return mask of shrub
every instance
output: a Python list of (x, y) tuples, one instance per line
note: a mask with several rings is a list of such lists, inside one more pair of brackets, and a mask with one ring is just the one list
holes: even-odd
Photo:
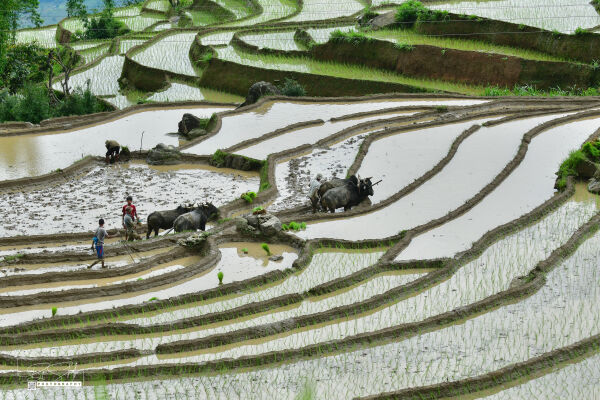
[(109, 12), (104, 12), (95, 18), (91, 18), (85, 22), (85, 32), (76, 32), (74, 36), (75, 40), (109, 39), (131, 32), (123, 22), (116, 19)]
[(588, 142), (583, 145), (581, 150), (584, 154), (588, 158), (593, 161), (598, 161), (600, 158), (600, 141), (597, 141), (593, 142)]
[(34, 123), (38, 123), (43, 120), (54, 117), (73, 115), (83, 115), (97, 112), (105, 110), (105, 106), (99, 102), (89, 89), (83, 90), (77, 88), (70, 96), (58, 101), (58, 104), (51, 106), (47, 91), (44, 87), (29, 84), (17, 94), (11, 95), (6, 91), (0, 93), (0, 122), (11, 121), (25, 121)]
[(306, 91), (304, 87), (299, 83), (295, 80), (291, 78), (285, 78), (283, 84), (279, 86), (281, 93), (286, 96), (299, 97), (306, 96)]
[(586, 161), (586, 156), (582, 150), (575, 150), (570, 153), (567, 159), (562, 162), (557, 173), (558, 177), (557, 187), (560, 191), (566, 187), (566, 178), (569, 176), (577, 176), (577, 167), (581, 161)]
[(364, 8), (361, 19), (367, 21), (372, 19), (378, 16), (379, 14), (372, 10), (370, 6), (368, 6)]
[(52, 307), (51, 311), (52, 315), (53, 318), (56, 314), (58, 309), (57, 307)]
[(267, 254), (269, 257), (271, 254), (271, 252), (268, 244), (267, 243), (263, 243), (262, 242), (261, 247)]
[(589, 31), (580, 27), (578, 27), (574, 32), (576, 36), (583, 36), (592, 34), (593, 33)]
[(419, 1), (415, 0), (409, 0), (399, 5), (395, 15), (395, 19), (397, 23), (403, 24), (403, 26), (408, 27), (412, 26), (417, 20), (420, 13), (425, 13), (429, 10)]
[(222, 284), (223, 279), (224, 275), (225, 274), (221, 271), (219, 271), (217, 275), (219, 282), (219, 284)]
[(440, 105), (435, 107), (435, 110), (440, 113), (444, 113), (448, 111), (448, 107), (444, 105)]
[(339, 29), (337, 29), (330, 34), (330, 40), (339, 42), (343, 42), (350, 43), (356, 45), (367, 42), (372, 41), (372, 39), (368, 37), (362, 32), (352, 31), (344, 32)]

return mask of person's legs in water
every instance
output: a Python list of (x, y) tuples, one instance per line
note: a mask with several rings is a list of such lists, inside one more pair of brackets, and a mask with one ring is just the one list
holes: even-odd
[(95, 246), (98, 259), (88, 266), (88, 269), (92, 268), (95, 265), (101, 262), (102, 266), (102, 268), (105, 268), (104, 260), (104, 256), (103, 245), (100, 245), (96, 244)]
[(130, 234), (134, 227), (134, 223), (132, 217), (128, 214), (126, 214), (123, 219), (125, 227), (125, 240), (126, 242)]
[(105, 268), (104, 256), (103, 245), (99, 246), (97, 244), (96, 249), (98, 258), (101, 263), (103, 269), (104, 268)]

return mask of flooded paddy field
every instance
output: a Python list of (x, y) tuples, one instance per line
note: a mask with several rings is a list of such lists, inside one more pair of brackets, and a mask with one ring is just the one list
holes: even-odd
[[(445, 386), (453, 384), (471, 398), (586, 398), (580, 387), (595, 391), (598, 338), (599, 197), (588, 192), (586, 180), (569, 178), (554, 186), (561, 163), (588, 140), (596, 143), (600, 122), (597, 99), (467, 97), (453, 93), (482, 93), (480, 87), (411, 79), (399, 73), (281, 55), (289, 51), (310, 49), (350, 30), (366, 4), (358, 1), (342, 3), (220, 0), (190, 12), (192, 24), (184, 28), (167, 0), (148, 0), (141, 6), (114, 10), (133, 33), (115, 40), (71, 42), (85, 62), (72, 76), (72, 87), (89, 84), (94, 93), (123, 109), (138, 103), (216, 100), (230, 105), (198, 103), (132, 108), (84, 127), (41, 125), (22, 133), (9, 127), (0, 137), (0, 392), (2, 398), (84, 398), (147, 399), (186, 398), (344, 399), (393, 393), (416, 398), (452, 398)], [(231, 68), (259, 67), (260, 71), (309, 72), (316, 75), (406, 84), (446, 92), (442, 94), (381, 95), (349, 98), (274, 97), (237, 109), (245, 89), (230, 95), (201, 77), (219, 62), (232, 61)], [(356, 177), (360, 184), (346, 183), (323, 196), (323, 207), (333, 200), (335, 212), (311, 211), (308, 197), (312, 182), (320, 173), (324, 179)], [(47, 379), (85, 380), (84, 387), (55, 392), (44, 389), (31, 395), (23, 390), (25, 375), (43, 370)], [(188, 142), (175, 134), (184, 113), (207, 119), (216, 114), (206, 131)], [(130, 194), (142, 220), (136, 240), (125, 243), (121, 208)], [(193, 214), (171, 215), (157, 238), (144, 239), (151, 212), (176, 209), (188, 204)], [(149, 165), (144, 152), (161, 143), (177, 147), (182, 156), (172, 164)], [(133, 160), (107, 165), (102, 160), (106, 139), (114, 139), (134, 153)], [(100, 217), (114, 236), (106, 240), (104, 269), (89, 246)], [(415, 45), (429, 44), (425, 39), (385, 29), (365, 37)], [(127, 83), (129, 62), (145, 80), (164, 72), (158, 89), (148, 90)], [(56, 26), (20, 32), (19, 42), (37, 40), (52, 48)], [(565, 60), (548, 54), (514, 52), (489, 45), (483, 51), (543, 62)], [(281, 52), (274, 55), (240, 49), (231, 42), (235, 32), (248, 44)], [(485, 7), (500, 7), (504, 2), (483, 2), (474, 14), (512, 21), (511, 15), (483, 15)], [(530, 25), (567, 32), (575, 31), (572, 22)], [(465, 2), (432, 6), (471, 15)], [(72, 18), (62, 22), (61, 29), (80, 29), (82, 21)], [(450, 49), (473, 51), (474, 43), (446, 43)], [(580, 26), (595, 27), (589, 6), (578, 5), (591, 22)], [(512, 368), (529, 368), (520, 376), (506, 372)], [(549, 9), (532, 16), (547, 22)], [(343, 212), (347, 195), (357, 202)], [(300, 42), (305, 30), (315, 43)], [(219, 18), (217, 5), (229, 13)], [(470, 386), (470, 379), (488, 383)]]
[(186, 108), (160, 109), (129, 114), (107, 123), (62, 132), (19, 135), (0, 137), (0, 146), (3, 156), (0, 160), (0, 180), (8, 180), (45, 174), (68, 166), (88, 155), (96, 155), (101, 156), (105, 154), (104, 142), (109, 139), (118, 141), (120, 145), (127, 146), (132, 150), (144, 150), (151, 149), (159, 143), (178, 146), (180, 140), (177, 135), (168, 135), (177, 131), (177, 123), (181, 118), (183, 114), (188, 112), (209, 116), (214, 112), (220, 112), (230, 108), (222, 107), (199, 106)]
[[(7, 208), (0, 212), (4, 221), (9, 221), (14, 212), (26, 218), (13, 225), (6, 223), (0, 229), (0, 237), (6, 236), (52, 234), (62, 232), (92, 231), (96, 228), (95, 223), (99, 218), (104, 218), (108, 228), (120, 227), (121, 223), (114, 201), (123, 202), (128, 195), (134, 196), (139, 215), (145, 220), (152, 211), (173, 209), (181, 204), (208, 201), (220, 206), (239, 197), (243, 193), (257, 190), (259, 183), (258, 176), (241, 171), (227, 170), (219, 170), (205, 166), (189, 164), (178, 165), (171, 167), (154, 167), (139, 163), (133, 163), (107, 167), (98, 162), (76, 176), (45, 186), (37, 185), (14, 192), (2, 194)], [(103, 188), (100, 192), (93, 194), (99, 188)], [(80, 217), (86, 215), (85, 220)]]

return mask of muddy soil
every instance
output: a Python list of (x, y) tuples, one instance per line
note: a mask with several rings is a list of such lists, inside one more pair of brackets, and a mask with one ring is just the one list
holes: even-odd
[(149, 213), (158, 210), (171, 209), (185, 202), (212, 202), (218, 207), (238, 197), (241, 193), (258, 189), (259, 177), (228, 170), (220, 172), (196, 165), (179, 165), (172, 168), (153, 168), (141, 163), (106, 166), (98, 164), (78, 176), (51, 186), (37, 186), (17, 192), (0, 194), (0, 220), (5, 221), (0, 227), (0, 237), (23, 235), (48, 234), (67, 232), (91, 231), (97, 228), (98, 218), (105, 218), (107, 228), (121, 228), (121, 209), (127, 195), (132, 195), (139, 214), (145, 222)]
[(278, 198), (269, 208), (276, 211), (297, 206), (310, 204), (308, 197), (310, 182), (318, 173), (322, 174), (325, 180), (333, 178), (345, 178), (348, 170), (353, 161), (360, 146), (367, 134), (365, 133), (351, 138), (327, 148), (317, 149), (309, 154), (295, 158), (277, 165), (276, 170), (276, 178), (279, 194)]

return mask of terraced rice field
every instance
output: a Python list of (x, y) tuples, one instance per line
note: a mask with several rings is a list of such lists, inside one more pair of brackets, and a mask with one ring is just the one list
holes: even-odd
[[(85, 61), (71, 74), (70, 87), (90, 89), (120, 111), (44, 122), (39, 125), (0, 125), (0, 369), (0, 399), (592, 399), (600, 397), (598, 353), (600, 342), (600, 278), (600, 197), (588, 192), (586, 183), (569, 177), (555, 190), (556, 174), (565, 157), (600, 134), (600, 101), (597, 96), (569, 98), (477, 97), (510, 89), (560, 91), (548, 78), (575, 83), (576, 89), (596, 89), (595, 33), (559, 34), (600, 26), (600, 17), (588, 0), (436, 2), (427, 6), (471, 16), (465, 23), (478, 22), (476, 15), (521, 24), (516, 34), (538, 35), (538, 28), (558, 31), (528, 42), (496, 43), (491, 35), (474, 38), (420, 32), (419, 28), (363, 30), (355, 23), (367, 5), (377, 14), (393, 10), (397, 4), (379, 1), (214, 0), (172, 7), (168, 0), (147, 0), (139, 5), (115, 9), (115, 16), (134, 31), (114, 39), (69, 42)], [(319, 173), (327, 180), (352, 176), (371, 179), (373, 193), (347, 211), (313, 211), (309, 197), (310, 184)], [(206, 232), (187, 226), (148, 231), (152, 212), (200, 206), (209, 201), (219, 212), (206, 218)], [(239, 108), (252, 82), (266, 79), (282, 87), (291, 76), (307, 88), (307, 97), (261, 97), (256, 103)], [(18, 31), (17, 42), (56, 47), (57, 26)], [(140, 216), (135, 241), (124, 241), (121, 208), (130, 194)], [(111, 234), (104, 247), (106, 268), (97, 263), (89, 244), (101, 217)], [(189, 140), (176, 133), (185, 113), (210, 120), (206, 130)], [(104, 141), (112, 138), (131, 151), (130, 158), (110, 166), (104, 162)], [(164, 165), (153, 165), (147, 153), (161, 142), (182, 152)], [(69, 386), (26, 388), (30, 381), (81, 381), (83, 386)], [(568, 53), (553, 37), (574, 45), (589, 39), (585, 54)], [(466, 72), (472, 62), (490, 73), (475, 82)], [(85, 28), (78, 18), (65, 18), (60, 27), (72, 32)], [(491, 85), (488, 80), (500, 65), (505, 66), (506, 83)], [(417, 66), (432, 61), (431, 76), (420, 75)], [(323, 54), (319, 50), (337, 44), (342, 51)], [(231, 11), (223, 17), (216, 5)], [(183, 28), (187, 13), (193, 24)]]
[(561, 32), (573, 32), (578, 28), (590, 28), (600, 25), (600, 17), (591, 3), (585, 0), (558, 0), (544, 1), (536, 0), (525, 3), (515, 0), (475, 2), (471, 1), (455, 1), (431, 5), (432, 9), (441, 9), (461, 14), (482, 16), (488, 18), (507, 21), (517, 24), (524, 24), (550, 30), (557, 30)]
[[(495, 398), (576, 398), (583, 393), (573, 382), (595, 391), (596, 351), (600, 322), (596, 307), (598, 292), (599, 198), (571, 180), (563, 193), (554, 191), (554, 174), (561, 160), (598, 132), (600, 113), (595, 98), (574, 108), (571, 101), (540, 102), (393, 96), (340, 102), (264, 101), (248, 110), (200, 109), (142, 112), (129, 117), (156, 118), (167, 132), (186, 111), (202, 117), (218, 111), (221, 120), (217, 133), (194, 144), (181, 143), (184, 152), (198, 163), (151, 167), (140, 161), (109, 167), (93, 162), (57, 180), (50, 175), (41, 182), (17, 181), (1, 201), (3, 221), (15, 212), (26, 217), (20, 224), (5, 224), (0, 231), (1, 285), (0, 351), (2, 383), (47, 379), (86, 380), (83, 388), (39, 389), (35, 396), (98, 397), (98, 392), (121, 400), (137, 394), (151, 398), (320, 398), (343, 399), (394, 392), (394, 396), (468, 395)], [(86, 268), (93, 259), (85, 241), (97, 218), (104, 216), (110, 228), (119, 226), (118, 200), (132, 193), (144, 220), (153, 209), (168, 209), (190, 201), (210, 201), (221, 208), (221, 220), (208, 223), (210, 237), (200, 251), (185, 246), (178, 240), (194, 233), (169, 233), (129, 244), (113, 238), (106, 245), (108, 268)], [(306, 229), (259, 237), (241, 233), (236, 215), (246, 215), (253, 206), (239, 201), (239, 195), (262, 187), (257, 173), (207, 167), (202, 156), (220, 148), (267, 161), (272, 166), (261, 179), (273, 185), (254, 200), (285, 221), (308, 222)], [(347, 214), (311, 213), (305, 188), (316, 173), (341, 177), (354, 173), (380, 180), (369, 201)], [(1, 395), (28, 398), (21, 385), (0, 388)], [(116, 131), (109, 126), (127, 121), (100, 123), (100, 131)], [(31, 161), (24, 161), (21, 176), (26, 179)], [(520, 368), (521, 374), (507, 374), (503, 368)], [(271, 254), (282, 257), (270, 258), (260, 244), (266, 242)], [(85, 136), (85, 129), (71, 132), (74, 138)], [(550, 379), (562, 387), (547, 387)], [(35, 244), (26, 239), (37, 234)]]

